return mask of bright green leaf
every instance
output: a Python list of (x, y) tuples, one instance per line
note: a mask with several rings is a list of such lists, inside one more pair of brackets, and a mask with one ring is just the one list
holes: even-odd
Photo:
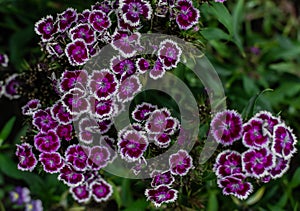
[(16, 118), (14, 115), (4, 126), (2, 129), (2, 131), (0, 133), (0, 147), (3, 143), (7, 138), (11, 132), (13, 128)]

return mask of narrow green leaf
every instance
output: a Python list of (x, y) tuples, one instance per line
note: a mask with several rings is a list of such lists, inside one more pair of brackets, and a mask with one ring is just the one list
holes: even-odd
[(265, 187), (264, 186), (262, 187), (257, 191), (256, 192), (256, 193), (248, 198), (246, 202), (247, 205), (252, 205), (258, 202), (263, 196), (265, 191)]
[(266, 92), (273, 91), (272, 89), (266, 89), (252, 97), (249, 101), (248, 104), (244, 109), (242, 113), (242, 115), (245, 120), (249, 119), (249, 117), (253, 115), (254, 108), (259, 97)]
[(0, 147), (7, 138), (11, 132), (13, 128), (16, 118), (14, 115), (9, 121), (5, 124), (0, 133)]
[(294, 174), (291, 181), (288, 185), (289, 187), (294, 188), (298, 187), (300, 184), (300, 167), (298, 168), (297, 169)]
[(228, 31), (230, 35), (231, 35), (235, 34), (233, 32), (232, 17), (228, 10), (227, 9), (224, 5), (224, 4), (217, 3), (213, 2), (212, 5), (212, 10), (213, 14), (217, 17), (218, 21), (224, 25)]
[(220, 210), (218, 208), (218, 203), (216, 193), (215, 191), (210, 191), (209, 194), (207, 209), (207, 211), (216, 211)]
[(201, 31), (202, 36), (207, 40), (211, 41), (212, 40), (228, 40), (230, 39), (230, 35), (225, 32), (222, 30), (218, 28), (214, 28), (210, 27), (211, 28), (206, 28), (202, 30)]
[(244, 18), (243, 16), (244, 6), (244, 0), (239, 0), (234, 9), (232, 17), (233, 21), (233, 27), (232, 25), (233, 31), (233, 36), (235, 45), (236, 44), (240, 51), (243, 57), (245, 57), (245, 51), (244, 53), (243, 43), (240, 35), (241, 25), (242, 22)]

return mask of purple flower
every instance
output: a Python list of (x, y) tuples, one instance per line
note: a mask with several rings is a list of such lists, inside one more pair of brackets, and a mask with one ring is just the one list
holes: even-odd
[(89, 22), (95, 30), (99, 32), (103, 32), (108, 29), (111, 25), (111, 22), (107, 14), (100, 10), (94, 10), (90, 13), (89, 18)]
[(90, 105), (88, 99), (85, 95), (85, 92), (77, 88), (73, 88), (75, 89), (72, 89), (63, 96), (62, 97), (62, 102), (65, 107), (66, 107), (68, 112), (75, 118), (81, 114), (88, 112), (90, 108)]
[(50, 55), (54, 55), (58, 57), (59, 58), (60, 58), (64, 55), (64, 51), (63, 47), (60, 43), (54, 42), (52, 43), (47, 43), (46, 48), (46, 49)]
[(246, 176), (242, 174), (234, 174), (236, 175), (229, 176), (222, 178), (218, 179), (218, 186), (223, 189), (223, 194), (226, 195), (232, 195), (240, 199), (246, 199), (253, 190), (253, 187), (251, 183), (249, 182), (245, 182)]
[(275, 157), (273, 153), (272, 155), (272, 152), (266, 148), (261, 148), (263, 149), (250, 149), (243, 153), (242, 156), (242, 167), (244, 172), (246, 172), (246, 175), (249, 176), (256, 178), (261, 178), (268, 174), (268, 170), (275, 166)]
[(112, 1), (110, 0), (105, 0), (101, 2), (96, 2), (93, 6), (92, 4), (92, 8), (91, 6), (92, 10), (100, 10), (107, 14), (111, 13), (113, 10), (112, 5)]
[(89, 16), (91, 12), (89, 9), (84, 9), (86, 10), (82, 10), (84, 11), (80, 13), (78, 15), (77, 23), (88, 23)]
[(126, 23), (127, 23), (131, 26), (138, 26), (140, 23), (140, 16), (142, 16), (144, 18), (149, 20), (150, 19), (152, 14), (152, 10), (151, 6), (148, 2), (141, 0), (121, 0), (120, 3), (120, 9), (122, 13), (122, 17)]
[(89, 59), (89, 52), (86, 44), (84, 40), (80, 38), (79, 38), (77, 39), (76, 39), (72, 42), (68, 44), (67, 45), (65, 49), (65, 53), (69, 61), (69, 62), (72, 66), (76, 66), (85, 64)]
[(105, 136), (101, 136), (99, 143), (99, 146), (107, 148), (109, 152), (110, 156), (109, 162), (113, 162), (114, 160), (117, 156), (116, 150), (115, 141), (114, 139), (106, 135)]
[(170, 171), (162, 172), (156, 170), (151, 173), (152, 180), (151, 185), (153, 187), (155, 187), (161, 185), (171, 185), (175, 180)]
[(14, 190), (13, 190), (9, 192), (10, 200), (11, 202), (16, 204), (18, 205), (22, 205), (26, 203), (30, 202), (31, 198), (30, 196), (30, 192), (28, 188), (24, 187), (18, 187), (20, 186), (16, 187), (15, 186)]
[(57, 19), (60, 33), (65, 31), (71, 27), (72, 23), (76, 22), (78, 17), (76, 10), (72, 8), (69, 8), (60, 14), (58, 14)]
[(95, 70), (93, 71), (88, 85), (91, 91), (95, 97), (99, 100), (103, 99), (107, 99), (111, 96), (116, 93), (118, 86), (118, 82), (114, 74), (112, 73), (107, 69), (104, 69), (100, 70)]
[(89, 188), (87, 183), (85, 184), (79, 185), (75, 187), (71, 187), (69, 190), (73, 197), (77, 202), (82, 203), (89, 201), (92, 195), (92, 193)]
[[(250, 46), (250, 52), (255, 55), (259, 55), (260, 53), (260, 49), (257, 47), (252, 46), (251, 48)], [(216, 0), (216, 2), (219, 1), (219, 2), (223, 2), (225, 0)]]
[(213, 0), (216, 2), (222, 3), (226, 1), (227, 0)]
[(39, 156), (39, 161), (42, 163), (44, 171), (49, 173), (51, 174), (59, 172), (62, 167), (63, 167), (64, 163), (64, 162), (60, 154), (56, 152), (51, 152), (53, 153), (41, 153)]
[(154, 138), (155, 143), (154, 141), (154, 143), (161, 148), (165, 148), (168, 147), (171, 142), (171, 139), (168, 134), (164, 133), (160, 134), (156, 134)]
[(263, 120), (263, 132), (269, 132), (270, 136), (271, 135), (273, 134), (274, 126), (275, 126), (280, 123), (280, 119), (275, 117), (269, 112), (265, 111), (262, 111), (258, 113), (254, 116), (257, 118)]
[(174, 68), (176, 68), (179, 61), (180, 61), (180, 57), (182, 52), (181, 48), (179, 48), (177, 43), (171, 40), (167, 39), (160, 43), (158, 54), (158, 56), (165, 69), (168, 70)]
[(25, 211), (43, 211), (43, 208), (41, 200), (37, 199), (39, 200), (32, 200), (28, 203), (26, 203), (25, 207)]
[(110, 160), (110, 153), (107, 147), (103, 146), (93, 146), (91, 150), (88, 162), (88, 166), (93, 170), (99, 170), (107, 165), (109, 160)]
[(131, 33), (123, 31), (115, 31), (115, 32), (113, 35), (112, 47), (117, 51), (124, 57), (127, 58), (133, 57), (137, 52), (137, 51), (140, 47), (140, 37), (141, 37), (140, 33), (136, 32), (135, 33)]
[(85, 118), (81, 118), (79, 122), (79, 127), (77, 131), (79, 132), (79, 137), (78, 137), (80, 142), (82, 142), (86, 144), (90, 144), (93, 142), (94, 136), (97, 131), (96, 131), (98, 127), (97, 121), (95, 119), (88, 117), (83, 117)]
[(54, 152), (58, 150), (60, 146), (60, 141), (58, 136), (54, 130), (49, 130), (49, 131), (45, 133), (41, 132), (34, 136), (34, 145), (38, 151), (39, 150), (40, 152), (51, 153), (49, 152)]
[(137, 58), (136, 65), (138, 72), (142, 74), (147, 72), (150, 68), (150, 62), (144, 58), (139, 58), (138, 60)]
[(165, 108), (163, 109), (161, 109), (153, 111), (147, 121), (145, 125), (145, 127), (148, 133), (158, 134), (162, 134), (166, 129), (167, 127), (168, 119), (170, 116), (170, 112)]
[(8, 65), (9, 60), (7, 55), (5, 54), (0, 53), (0, 65), (3, 67), (7, 67)]
[(38, 99), (35, 99), (28, 101), (27, 104), (22, 107), (22, 114), (25, 115), (33, 115), (35, 111), (39, 109), (41, 106), (40, 101)]
[(278, 157), (276, 156), (275, 166), (269, 170), (268, 169), (269, 174), (271, 177), (273, 179), (282, 177), (285, 172), (289, 169), (289, 166), (290, 160), (286, 160), (283, 158)]
[(147, 198), (147, 200), (149, 200), (154, 203), (154, 204), (156, 207), (160, 207), (162, 203), (168, 203), (173, 202), (177, 199), (177, 195), (178, 191), (171, 188), (165, 185), (161, 185), (152, 189), (146, 189), (145, 194), (145, 195)]
[(118, 146), (121, 157), (129, 162), (137, 161), (142, 155), (145, 150), (147, 149), (148, 143), (147, 138), (141, 133), (137, 131), (133, 130), (128, 130), (123, 134), (119, 134), (119, 139), (117, 144)]
[(93, 44), (96, 40), (96, 31), (93, 30), (90, 26), (91, 25), (84, 23), (86, 24), (79, 24), (74, 27), (75, 28), (70, 29), (70, 31), (69, 33), (72, 40), (76, 40), (76, 39), (80, 38), (84, 40), (86, 44)]
[(141, 28), (143, 27), (141, 26), (131, 26), (129, 23), (125, 22), (124, 17), (123, 19), (122, 14), (123, 13), (119, 12), (117, 14), (117, 20), (118, 30), (123, 31), (131, 31), (129, 32), (137, 31)]
[(243, 125), (243, 138), (242, 140), (244, 145), (247, 147), (258, 149), (264, 147), (265, 147), (269, 144), (270, 140), (270, 139), (267, 134), (264, 130), (263, 126), (264, 122), (262, 119), (260, 119), (253, 117), (247, 123)]
[(226, 150), (221, 153), (220, 153), (216, 159), (213, 170), (214, 170), (217, 176), (217, 177), (221, 178), (223, 177), (230, 176), (237, 173), (242, 173), (242, 159), (241, 154), (235, 151), (227, 150)]
[(88, 74), (86, 70), (74, 70), (76, 71), (65, 70), (62, 75), (60, 81), (59, 87), (61, 92), (63, 93), (68, 91), (76, 87), (78, 88), (81, 87), (85, 88), (87, 84), (88, 80)]
[(194, 25), (198, 23), (198, 19), (200, 18), (200, 13), (198, 9), (194, 8), (191, 0), (178, 0), (177, 3), (176, 8), (178, 11), (178, 13), (176, 17), (176, 23), (178, 24), (179, 28), (183, 30), (187, 30), (191, 28)]
[(62, 102), (63, 101), (57, 101), (51, 108), (51, 110), (50, 110), (52, 118), (59, 122), (61, 124), (67, 125), (71, 123), (73, 119), (72, 115), (68, 111), (67, 109)]
[(109, 130), (113, 124), (112, 120), (108, 118), (106, 119), (104, 119), (97, 121), (98, 127), (98, 132), (101, 134), (103, 134), (107, 132), (108, 130), (109, 132)]
[(225, 146), (231, 145), (236, 141), (242, 137), (242, 117), (236, 111), (232, 110), (224, 110), (226, 111), (219, 112), (215, 115), (211, 123), (211, 129), (214, 139), (219, 143), (220, 143)]
[(72, 124), (67, 124), (69, 125), (59, 125), (56, 130), (56, 132), (58, 136), (61, 139), (65, 139), (63, 140), (69, 141), (73, 138), (72, 135), (73, 128)]
[(134, 75), (131, 76), (127, 78), (123, 81), (122, 82), (118, 88), (117, 99), (122, 102), (124, 103), (129, 101), (133, 99), (136, 93), (137, 94), (141, 89), (141, 84), (138, 77)]
[(291, 129), (284, 124), (279, 124), (274, 127), (273, 139), (273, 143), (271, 147), (272, 150), (277, 156), (282, 157), (285, 159), (287, 159), (291, 158), (294, 153), (296, 152), (296, 148), (295, 145), (297, 142), (296, 136), (293, 133)]
[(90, 185), (90, 189), (91, 188), (94, 200), (97, 202), (107, 201), (108, 199), (112, 194), (113, 193), (112, 186), (102, 179), (99, 180), (94, 182), (93, 181)]
[(153, 67), (150, 71), (149, 75), (152, 79), (157, 80), (158, 78), (162, 78), (164, 75), (166, 71), (165, 67), (163, 65), (159, 59), (158, 58), (155, 62)]
[(4, 94), (7, 98), (12, 99), (16, 99), (20, 97), (17, 90), (20, 85), (20, 83), (18, 79), (19, 75), (18, 74), (14, 74), (5, 79), (5, 87)]
[(27, 143), (22, 143), (21, 145), (17, 145), (16, 156), (18, 157), (19, 161), (18, 165), (18, 169), (24, 171), (31, 171), (34, 169), (37, 164), (37, 160), (35, 156), (32, 151), (32, 146)]
[(66, 161), (72, 164), (75, 170), (82, 171), (86, 170), (88, 158), (90, 154), (90, 148), (85, 146), (77, 145), (70, 145), (67, 149), (65, 153), (65, 155)]
[(137, 105), (133, 112), (132, 113), (132, 118), (136, 121), (141, 122), (147, 120), (153, 111), (154, 112), (157, 108), (157, 106), (149, 103), (144, 102), (141, 104)]
[(62, 181), (67, 185), (70, 187), (74, 187), (79, 185), (80, 183), (81, 185), (84, 180), (84, 177), (82, 173), (75, 171), (71, 164), (65, 164), (62, 169), (61, 168), (58, 176), (58, 180)]
[(111, 99), (104, 99), (98, 100), (91, 96), (89, 101), (91, 104), (91, 112), (95, 118), (103, 119), (104, 118), (110, 117), (113, 112), (114, 105), (114, 101)]
[(58, 23), (54, 22), (53, 17), (50, 15), (49, 15), (45, 17), (47, 18), (42, 18), (42, 19), (35, 23), (35, 29), (34, 27), (35, 32), (39, 35), (41, 35), (42, 41), (45, 42), (52, 40), (55, 37), (53, 36), (57, 31), (58, 29), (57, 24)]
[(192, 158), (188, 153), (187, 151), (180, 149), (177, 153), (173, 154), (169, 157), (169, 160), (170, 170), (172, 174), (177, 175), (183, 176), (187, 174), (190, 169), (193, 168)]
[(125, 59), (120, 56), (117, 56), (112, 58), (111, 63), (110, 65), (113, 72), (118, 75), (123, 76), (127, 76), (127, 77), (134, 74), (136, 72), (136, 68), (134, 62), (130, 59)]

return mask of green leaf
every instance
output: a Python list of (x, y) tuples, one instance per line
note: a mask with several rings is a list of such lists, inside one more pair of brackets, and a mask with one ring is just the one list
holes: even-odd
[(206, 28), (202, 30), (201, 31), (202, 36), (207, 40), (211, 41), (212, 40), (230, 40), (230, 35), (225, 32), (222, 30), (218, 28), (214, 28), (210, 27), (211, 28)]
[(245, 75), (243, 75), (243, 87), (246, 93), (251, 96), (252, 95), (253, 95), (259, 91), (259, 90), (255, 83), (253, 79), (250, 78)]
[(209, 194), (207, 209), (207, 211), (216, 211), (220, 210), (218, 208), (218, 203), (216, 193), (215, 191), (210, 191)]
[(298, 168), (297, 169), (294, 174), (291, 181), (288, 185), (289, 187), (294, 188), (298, 187), (300, 184), (300, 167)]
[(258, 202), (263, 196), (265, 191), (265, 187), (264, 186), (262, 187), (253, 195), (248, 198), (246, 202), (247, 205), (252, 205)]
[(271, 89), (266, 89), (252, 97), (249, 101), (248, 104), (244, 109), (242, 113), (243, 118), (246, 120), (250, 118), (253, 114), (254, 108), (259, 97), (266, 92), (270, 91), (274, 91)]
[(118, 189), (118, 188), (114, 183), (110, 181), (109, 184), (111, 184), (113, 189), (113, 197), (117, 204), (119, 209), (121, 208), (122, 204), (122, 202), (120, 192)]
[(0, 147), (3, 143), (7, 138), (11, 132), (13, 128), (16, 118), (14, 115), (4, 126), (2, 129), (2, 131), (0, 133)]
[(234, 43), (236, 44), (240, 51), (243, 57), (245, 57), (245, 54), (242, 42), (242, 40), (239, 34), (240, 32), (241, 24), (243, 20), (244, 2), (244, 0), (239, 0), (234, 9), (232, 17), (233, 19), (233, 33)]
[(227, 9), (224, 5), (219, 3), (214, 2), (213, 1), (211, 10), (216, 17), (217, 17), (218, 21), (224, 25), (228, 31), (230, 35), (232, 35), (234, 34), (233, 31), (232, 17), (228, 10)]
[(147, 205), (148, 207), (148, 202), (147, 202), (144, 197), (143, 199), (139, 199), (133, 202), (130, 206), (123, 210), (124, 211), (135, 211), (146, 210)]

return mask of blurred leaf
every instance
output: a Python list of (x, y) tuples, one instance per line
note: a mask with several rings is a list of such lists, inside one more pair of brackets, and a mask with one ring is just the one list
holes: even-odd
[(272, 64), (268, 67), (271, 67), (269, 68), (278, 72), (282, 72), (289, 73), (299, 76), (300, 76), (300, 71), (299, 73), (300, 66), (299, 64), (295, 64), (291, 62), (282, 62), (280, 63)]
[(246, 204), (248, 205), (252, 205), (258, 202), (263, 196), (265, 191), (265, 187), (264, 186), (262, 187), (257, 191), (256, 192), (256, 193), (252, 195), (247, 199)]
[(146, 208), (148, 205), (148, 203), (145, 198), (141, 198), (143, 199), (139, 199), (133, 202), (130, 206), (123, 210), (124, 211), (135, 211), (146, 210)]
[(206, 8), (212, 11), (215, 17), (217, 17), (218, 21), (224, 25), (230, 34), (231, 35), (233, 35), (233, 28), (232, 21), (233, 23), (232, 17), (227, 9), (224, 4), (221, 4), (216, 2), (212, 2), (212, 8)]
[(113, 189), (113, 197), (117, 204), (119, 209), (121, 208), (122, 204), (122, 202), (120, 192), (118, 189), (118, 187), (111, 181), (108, 183), (111, 184)]
[(206, 28), (202, 30), (201, 31), (202, 36), (206, 39), (210, 41), (213, 40), (228, 40), (230, 39), (230, 35), (229, 35), (225, 32), (222, 30), (218, 28), (214, 28), (211, 27), (207, 28)]
[(219, 209), (218, 210), (218, 205), (217, 196), (215, 191), (209, 191), (207, 210), (208, 211), (218, 211)]
[(127, 207), (131, 205), (133, 201), (132, 190), (131, 183), (130, 185), (131, 181), (128, 179), (123, 179), (122, 186), (121, 191), (122, 189), (121, 193), (122, 205), (125, 205), (123, 206)]
[(283, 194), (280, 199), (275, 205), (277, 208), (284, 208), (284, 207), (286, 204), (288, 200), (288, 196), (287, 192), (283, 192)]
[(233, 32), (234, 42), (238, 47), (240, 51), (243, 56), (244, 58), (245, 56), (245, 54), (241, 38), (239, 34), (240, 33), (240, 29), (241, 23), (243, 20), (244, 1), (245, 0), (239, 0), (236, 5), (234, 9), (232, 17), (233, 19)]
[(274, 91), (271, 89), (266, 89), (252, 97), (249, 101), (247, 106), (244, 109), (242, 113), (243, 118), (246, 120), (250, 118), (253, 114), (254, 108), (259, 97), (261, 95), (266, 92), (270, 91)]
[(0, 133), (0, 146), (2, 146), (3, 142), (4, 142), (11, 132), (13, 128), (15, 120), (16, 120), (16, 117), (14, 116), (5, 124)]
[(294, 174), (291, 181), (288, 185), (289, 187), (294, 188), (298, 187), (300, 184), (300, 167), (298, 168), (297, 169)]
[(244, 90), (247, 94), (251, 96), (252, 95), (253, 95), (259, 91), (259, 90), (255, 83), (253, 79), (249, 78), (247, 75), (243, 75), (243, 86)]

